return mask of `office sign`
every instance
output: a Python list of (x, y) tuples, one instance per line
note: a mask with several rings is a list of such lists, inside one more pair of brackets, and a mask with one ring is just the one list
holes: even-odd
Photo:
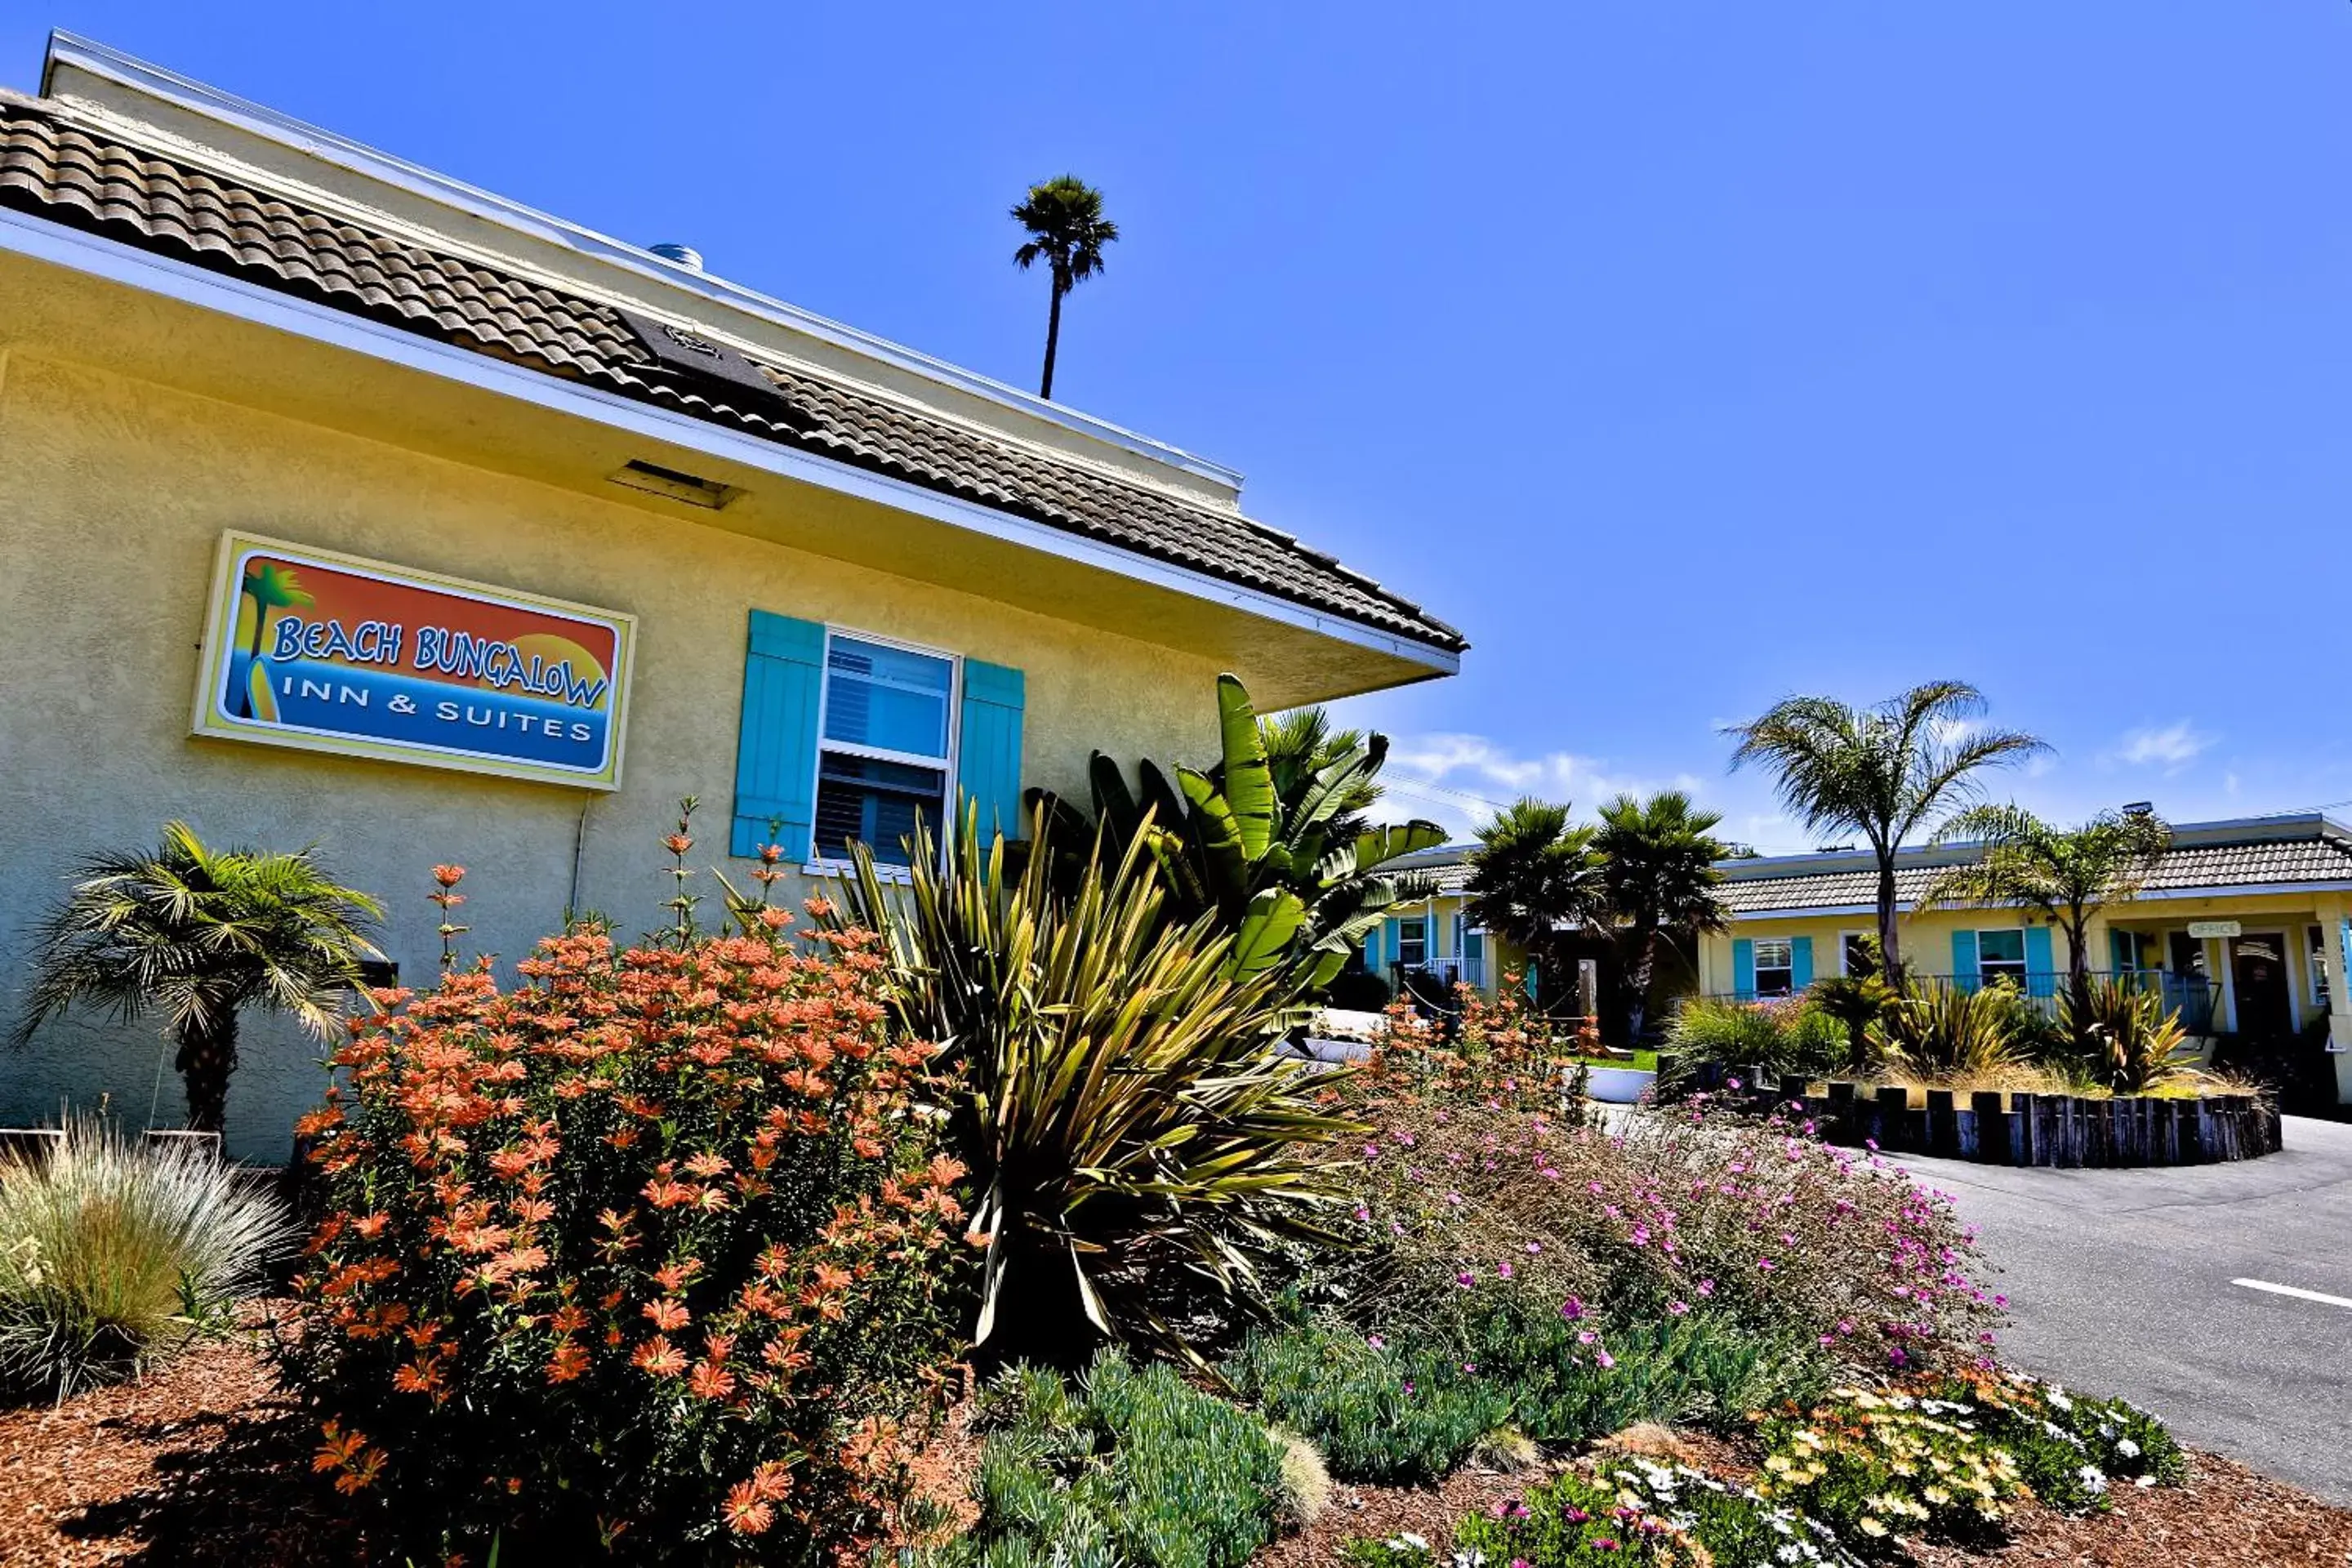
[(604, 789), (618, 786), (635, 617), (232, 531), (223, 537), (213, 584), (194, 728), (202, 735)]
[(2232, 939), (2242, 935), (2242, 921), (2235, 920), (2191, 921), (2188, 926), (2188, 934), (2193, 939)]

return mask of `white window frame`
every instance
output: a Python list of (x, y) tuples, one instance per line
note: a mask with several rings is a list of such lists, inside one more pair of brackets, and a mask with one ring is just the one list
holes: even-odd
[[(963, 655), (951, 651), (888, 636), (827, 623), (820, 667), (820, 687), (810, 787), (810, 858), (802, 869), (810, 875), (836, 875), (854, 867), (854, 861), (822, 855), (817, 835), (816, 805), (823, 781), (824, 757), (828, 749), (845, 755), (944, 772), (942, 816), (947, 819), (934, 826), (940, 865), (944, 868), (952, 851), (956, 827), (952, 820), (958, 795), (961, 704), (964, 693)], [(945, 721), (945, 759), (828, 739), (827, 733), (831, 689), (831, 655), (836, 637), (946, 660), (951, 668)], [(908, 868), (877, 862), (875, 870), (887, 880), (908, 877)]]
[(1850, 960), (1850, 948), (1854, 942), (1874, 937), (1877, 933), (1870, 930), (1848, 930), (1838, 932), (1837, 952), (1840, 975), (1848, 978), (1855, 977)]
[[(1990, 935), (2016, 936), (2019, 945), (2019, 956), (2015, 961), (2014, 982), (2020, 991), (2028, 990), (2030, 971), (2029, 949), (2024, 941), (2025, 931), (2022, 927), (1980, 928), (1976, 932), (1978, 950), (1978, 973), (1975, 981), (1979, 987), (1990, 985), (1998, 978), (2010, 976), (2010, 960), (1989, 961), (1984, 954), (1984, 939)], [(2001, 967), (1998, 970), (1989, 969), (1988, 964), (1998, 963)]]
[[(1777, 998), (1794, 995), (1796, 992), (1794, 982), (1794, 939), (1788, 937), (1754, 939), (1752, 978), (1757, 999)], [(1769, 972), (1788, 976), (1786, 989), (1768, 993), (1763, 977)], [(1764, 961), (1765, 952), (1769, 946), (1786, 950), (1784, 962), (1768, 965)]]
[[(1396, 963), (1401, 969), (1429, 969), (1432, 958), (1431, 921), (1425, 916), (1399, 916), (1397, 932), (1398, 950)], [(1418, 961), (1408, 961), (1405, 956), (1406, 943), (1415, 940), (1406, 934), (1406, 927), (1419, 924), (1423, 929), (1419, 941), (1423, 953)]]
[(2316, 1012), (2324, 1014), (2329, 1009), (2328, 925), (2314, 922), (2306, 925), (2306, 946), (2302, 956), (2305, 972), (2305, 993), (2311, 1005)]

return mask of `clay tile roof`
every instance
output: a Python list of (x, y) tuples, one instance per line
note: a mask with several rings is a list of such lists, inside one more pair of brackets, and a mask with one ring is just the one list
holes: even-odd
[(707, 385), (672, 381), (651, 363), (614, 305), (339, 219), (79, 123), (48, 102), (0, 92), (0, 204), (473, 350), (667, 407), (1233, 583), (1450, 652), (1467, 646), (1457, 630), (1328, 556), (1235, 511), (1163, 492), (797, 367), (766, 365), (788, 408), (739, 408)]
[[(2143, 891), (2172, 893), (2352, 881), (2352, 844), (2315, 826), (2308, 837), (2256, 838), (2236, 843), (2179, 843), (2168, 851), (2143, 884)], [(1785, 875), (1741, 876), (1739, 862), (1729, 862), (1719, 892), (1736, 917), (1801, 910), (1869, 906), (1874, 903), (1876, 871), (1844, 863), (1815, 871), (1791, 869)], [(1938, 868), (1937, 864), (1897, 866), (1897, 900), (1907, 906), (1916, 902)]]

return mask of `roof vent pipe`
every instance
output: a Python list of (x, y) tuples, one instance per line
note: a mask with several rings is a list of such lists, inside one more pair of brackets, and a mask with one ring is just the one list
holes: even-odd
[(703, 270), (703, 259), (701, 254), (692, 247), (677, 243), (660, 243), (648, 247), (650, 253), (684, 268), (697, 271)]

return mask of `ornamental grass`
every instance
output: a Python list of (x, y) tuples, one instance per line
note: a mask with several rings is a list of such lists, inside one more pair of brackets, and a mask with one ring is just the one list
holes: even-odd
[(279, 1206), (249, 1178), (199, 1148), (134, 1146), (106, 1122), (76, 1119), (46, 1159), (18, 1153), (0, 1162), (0, 1384), (60, 1400), (91, 1384), (141, 1376), (178, 1352), (194, 1336), (226, 1326), (237, 1300), (261, 1288), (268, 1267), (291, 1243), (290, 1226)]

